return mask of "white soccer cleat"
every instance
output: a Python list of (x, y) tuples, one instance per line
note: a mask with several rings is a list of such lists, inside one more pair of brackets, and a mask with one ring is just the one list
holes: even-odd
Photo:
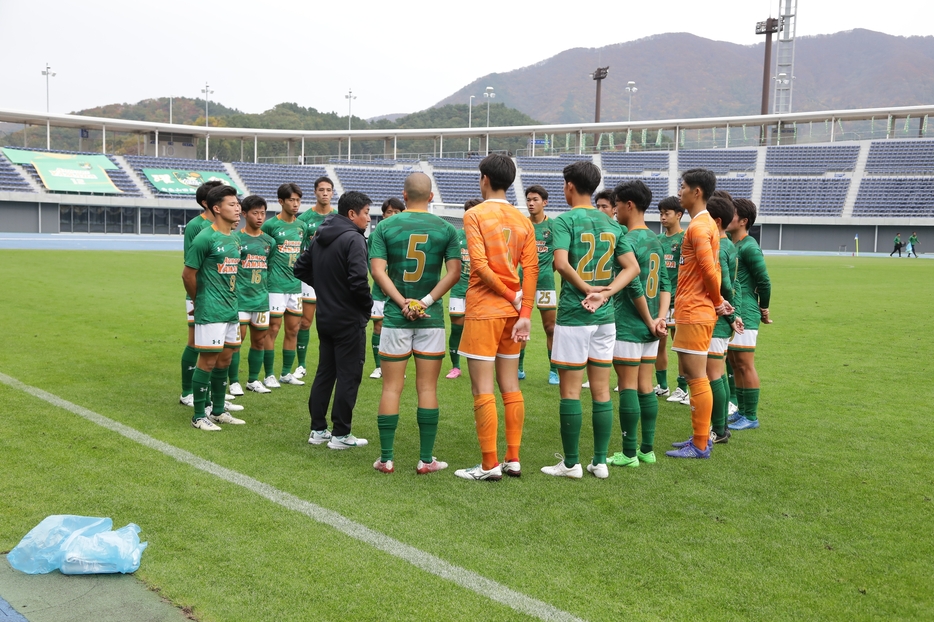
[(734, 404), (732, 402), (728, 402), (728, 415), (732, 415), (738, 412), (738, 407)]
[(378, 367), (374, 369), (374, 370), (369, 376), (369, 378), (374, 379), (381, 379), (382, 375), (381, 367)]
[(247, 382), (246, 389), (257, 393), (264, 394), (271, 393), (271, 390), (264, 385), (261, 381), (257, 380), (252, 382)]
[(206, 431), (220, 431), (222, 428), (214, 423), (209, 419), (209, 418), (205, 417), (192, 420), (191, 424), (194, 428)]
[(666, 400), (668, 402), (680, 402), (689, 394), (678, 387), (671, 394)]
[(298, 366), (292, 374), (295, 378), (300, 379), (304, 378), (305, 375), (307, 375), (307, 369), (303, 366)]
[(304, 385), (305, 382), (296, 378), (293, 374), (290, 373), (279, 377), (279, 382), (283, 384), (294, 385)]
[(311, 431), (308, 441), (308, 443), (314, 445), (318, 445), (326, 443), (330, 441), (332, 437), (331, 432), (326, 429), (320, 431)]
[(569, 467), (566, 466), (563, 459), (559, 454), (555, 454), (560, 460), (556, 465), (543, 467), (541, 468), (541, 472), (548, 475), (559, 477), (566, 477), (576, 479), (582, 478), (583, 469), (579, 463)]
[(179, 403), (184, 406), (189, 407), (193, 407), (194, 403), (194, 399), (193, 394), (191, 394), (184, 396), (179, 397)]
[(588, 381), (582, 384), (582, 388), (585, 388), (590, 389), (590, 384), (589, 379)]
[(670, 395), (670, 391), (669, 388), (662, 388), (658, 383), (653, 389), (656, 395), (657, 396), (661, 397)]
[(274, 375), (269, 375), (264, 379), (263, 384), (268, 388), (280, 388), (280, 384)]
[(343, 436), (332, 436), (327, 445), (330, 449), (341, 450), (363, 447), (368, 445), (368, 441), (362, 438), (358, 438), (351, 434)]
[(225, 400), (227, 401), (231, 401), (236, 399), (236, 396), (228, 393), (225, 393)]
[(604, 479), (608, 478), (609, 473), (608, 468), (606, 464), (599, 464), (595, 465), (591, 463), (586, 466), (588, 472), (592, 474), (596, 477), (600, 479)]
[(443, 470), (448, 468), (448, 463), (438, 460), (434, 457), (432, 457), (432, 462), (426, 463), (420, 459), (417, 465), (416, 470), (417, 474), (427, 474)]
[(244, 411), (244, 406), (225, 401), (225, 410), (231, 412)]
[(689, 393), (685, 392), (684, 398), (680, 401), (680, 404), (690, 406), (690, 397)]
[(502, 478), (502, 467), (498, 464), (489, 470), (484, 470), (480, 464), (470, 468), (456, 470), (454, 474), (459, 478), (476, 481), (500, 481)]
[(235, 382), (229, 386), (230, 394), (236, 397), (243, 396), (244, 394), (244, 390), (239, 382)]
[(246, 424), (244, 420), (233, 417), (228, 412), (224, 412), (216, 415), (214, 414), (209, 415), (208, 418), (212, 422), (216, 424), (222, 424), (220, 423), (238, 425)]

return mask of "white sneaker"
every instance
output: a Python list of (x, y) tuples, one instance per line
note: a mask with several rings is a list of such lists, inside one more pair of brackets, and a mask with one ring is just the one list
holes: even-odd
[(374, 379), (381, 379), (382, 375), (381, 367), (378, 367), (374, 369), (374, 370), (369, 376), (369, 378)]
[(244, 394), (243, 388), (239, 382), (235, 382), (229, 386), (230, 394), (236, 397), (243, 396)]
[(323, 444), (331, 440), (332, 436), (329, 430), (326, 429), (321, 431), (311, 431), (308, 441), (309, 444), (318, 445)]
[(194, 428), (206, 431), (220, 431), (222, 428), (215, 424), (206, 417), (202, 418), (199, 418), (191, 421), (191, 424)]
[(330, 449), (341, 450), (362, 447), (368, 445), (368, 441), (366, 439), (358, 438), (351, 434), (343, 436), (332, 436), (327, 445)]
[(294, 375), (290, 373), (279, 377), (279, 382), (283, 384), (296, 385), (305, 385), (304, 381), (297, 379)]
[(669, 388), (662, 388), (658, 383), (653, 389), (656, 396), (667, 396), (671, 394)]
[(303, 366), (298, 366), (295, 370), (292, 375), (297, 379), (302, 379), (307, 373), (307, 369)]
[(468, 480), (481, 481), (498, 481), (502, 479), (502, 470), (499, 464), (488, 470), (483, 470), (482, 465), (477, 465), (467, 469), (460, 469), (455, 471), (455, 476)]
[(666, 402), (680, 402), (689, 394), (678, 387), (671, 393), (670, 397), (667, 398)]
[(281, 386), (274, 375), (269, 375), (264, 379), (263, 384), (268, 388), (279, 388)]
[(606, 464), (601, 464), (593, 465), (591, 461), (586, 467), (587, 471), (591, 473), (596, 477), (600, 479), (604, 479), (608, 478), (609, 473), (608, 468)]
[(247, 382), (246, 389), (254, 392), (262, 394), (271, 393), (271, 390), (266, 387), (260, 380), (258, 380), (251, 382)]
[(731, 402), (728, 402), (728, 415), (732, 415), (736, 413), (738, 411), (738, 407)]
[(207, 417), (212, 422), (216, 424), (224, 423), (225, 424), (229, 424), (240, 425), (245, 424), (244, 420), (233, 417), (227, 411), (218, 415), (212, 414)]
[(184, 406), (189, 407), (193, 407), (194, 401), (193, 394), (190, 394), (186, 396), (181, 396), (179, 399), (179, 403)]
[(229, 412), (235, 412), (244, 410), (243, 406), (229, 402), (225, 402), (225, 410)]
[(590, 388), (590, 384), (589, 379), (588, 381), (582, 384), (582, 388), (586, 388), (588, 389)]
[(680, 404), (690, 406), (690, 397), (689, 393), (685, 392), (684, 398), (680, 401)]
[(236, 399), (236, 396), (234, 395), (225, 393), (225, 400), (228, 401), (232, 401)]
[(560, 477), (567, 477), (577, 479), (583, 478), (582, 477), (583, 470), (579, 462), (571, 467), (567, 467), (564, 462), (563, 457), (559, 454), (555, 454), (560, 460), (556, 465), (543, 467), (541, 468), (541, 472), (550, 475)]

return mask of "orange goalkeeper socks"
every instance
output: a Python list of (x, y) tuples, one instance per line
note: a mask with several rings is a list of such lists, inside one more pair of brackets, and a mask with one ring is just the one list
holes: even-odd
[(520, 391), (502, 394), (503, 400), (505, 407), (505, 431), (507, 446), (505, 461), (519, 461), (519, 452), (521, 443), (525, 412), (523, 393)]
[(474, 410), (477, 433), (482, 455), (482, 466), (483, 470), (489, 470), (499, 464), (497, 450), (497, 417), (495, 396), (491, 394), (474, 395)]
[(693, 443), (699, 450), (707, 450), (713, 404), (713, 398), (708, 378), (704, 378), (693, 379), (688, 381), (690, 389), (690, 401), (692, 412)]

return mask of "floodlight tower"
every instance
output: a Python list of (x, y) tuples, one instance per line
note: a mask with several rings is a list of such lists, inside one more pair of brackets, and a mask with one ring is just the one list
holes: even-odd
[(781, 77), (784, 73), (785, 79), (776, 79), (773, 107), (773, 113), (779, 114), (792, 112), (792, 90), (794, 78), (794, 55), (796, 24), (797, 0), (779, 0), (779, 18), (781, 22), (781, 33), (777, 39), (776, 60), (776, 74)]
[(205, 94), (205, 124), (207, 128), (209, 126), (208, 119), (208, 103), (210, 95), (214, 93), (214, 91), (210, 90), (208, 82), (206, 80), (205, 88), (200, 91)]
[(595, 123), (600, 123), (601, 107), (601, 89), (602, 81), (607, 77), (609, 66), (606, 67), (598, 68), (589, 76), (596, 82), (595, 113)]
[[(50, 78), (56, 76), (56, 73), (51, 71), (49, 64), (47, 63), (44, 71), (42, 71), (42, 75), (46, 77), (47, 103), (47, 113), (51, 112), (50, 111), (49, 82)], [(50, 150), (50, 123), (47, 118), (47, 150)], [(24, 124), (24, 136), (26, 130)]]
[(762, 93), (761, 114), (764, 115), (768, 114), (769, 93), (771, 78), (771, 58), (772, 34), (781, 31), (780, 19), (769, 17), (766, 21), (756, 23), (756, 35), (765, 35), (766, 38)]

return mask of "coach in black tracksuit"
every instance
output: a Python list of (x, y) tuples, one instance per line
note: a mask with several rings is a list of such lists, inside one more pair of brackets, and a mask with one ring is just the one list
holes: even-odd
[[(365, 328), (370, 318), (372, 300), (368, 278), (367, 244), (363, 233), (369, 224), (369, 199), (364, 193), (349, 191), (339, 198), (337, 214), (332, 214), (321, 224), (311, 242), (294, 267), (295, 276), (315, 289), (317, 300), (316, 324), (319, 341), (319, 361), (309, 400), (312, 435), (308, 441), (316, 445), (328, 440), (328, 446), (334, 449), (358, 447), (368, 444), (365, 439), (357, 439), (351, 435), (352, 414), (363, 372), (366, 344)], [(330, 437), (327, 433), (327, 409), (337, 381), (331, 418), (333, 426)]]

